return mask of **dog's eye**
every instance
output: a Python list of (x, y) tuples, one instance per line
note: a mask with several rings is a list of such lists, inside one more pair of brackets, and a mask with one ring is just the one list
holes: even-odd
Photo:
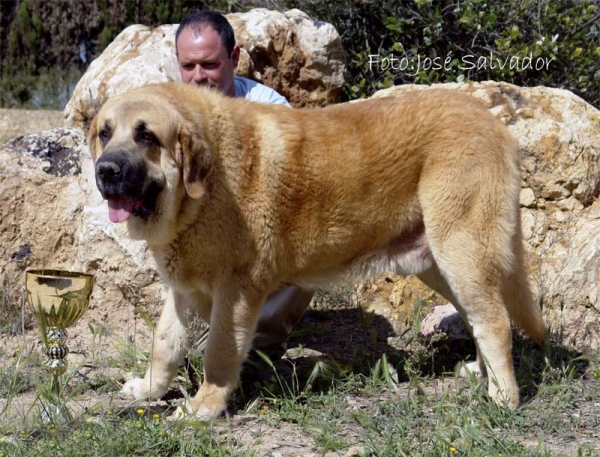
[(159, 142), (155, 135), (152, 132), (148, 130), (141, 130), (138, 134), (136, 139), (138, 142), (142, 142), (148, 145), (148, 146), (152, 146), (159, 145)]
[(98, 135), (98, 136), (100, 140), (103, 144), (106, 144), (110, 138), (110, 132), (106, 129), (105, 128), (101, 130), (100, 131)]

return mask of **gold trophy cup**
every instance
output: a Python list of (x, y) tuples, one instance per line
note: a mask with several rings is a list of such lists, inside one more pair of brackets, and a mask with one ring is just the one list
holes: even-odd
[(43, 417), (47, 420), (53, 422), (57, 421), (66, 422), (71, 418), (68, 411), (60, 400), (62, 392), (61, 375), (65, 373), (67, 366), (66, 357), (69, 351), (66, 345), (67, 335), (66, 328), (74, 324), (88, 308), (94, 280), (93, 276), (88, 274), (68, 271), (43, 269), (26, 271), (26, 295), (28, 304), (31, 310), (36, 317), (42, 333), (42, 337), (45, 347), (46, 359), (43, 364), (51, 374), (50, 399), (44, 406)]

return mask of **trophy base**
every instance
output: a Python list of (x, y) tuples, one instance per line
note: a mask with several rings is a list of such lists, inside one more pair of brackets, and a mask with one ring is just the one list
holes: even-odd
[(66, 424), (72, 421), (72, 416), (70, 412), (67, 407), (62, 405), (58, 405), (53, 403), (42, 401), (41, 421), (44, 423), (61, 424)]
[(51, 380), (49, 384), (38, 390), (38, 396), (41, 406), (41, 410), (40, 414), (42, 422), (46, 423), (61, 424), (66, 424), (72, 420), (72, 416), (64, 398), (63, 391), (63, 381), (62, 376), (67, 367), (63, 360), (60, 366), (45, 366), (50, 375)]

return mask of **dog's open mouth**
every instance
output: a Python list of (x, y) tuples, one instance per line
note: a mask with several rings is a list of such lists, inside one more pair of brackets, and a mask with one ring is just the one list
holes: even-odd
[(108, 198), (109, 216), (112, 223), (120, 223), (126, 221), (133, 214), (140, 213), (140, 210), (143, 210), (143, 205), (141, 201), (134, 201), (118, 197), (116, 198)]
[(117, 195), (106, 196), (108, 203), (110, 221), (114, 223), (119, 223), (127, 221), (132, 215), (147, 219), (154, 213), (158, 197), (162, 187), (159, 183), (151, 183), (148, 187), (141, 199), (135, 199)]

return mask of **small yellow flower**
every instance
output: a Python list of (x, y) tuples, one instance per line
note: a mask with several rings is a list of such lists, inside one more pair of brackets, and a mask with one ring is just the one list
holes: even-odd
[(500, 453), (499, 452), (498, 457), (503, 457), (503, 455), (504, 454)]
[(153, 419), (158, 420), (160, 417), (160, 415), (156, 413), (154, 414), (153, 415)]
[(107, 413), (107, 415), (113, 415), (113, 411), (112, 410), (108, 410)]
[(137, 408), (136, 413), (141, 416), (142, 415), (144, 414), (144, 409), (140, 409), (142, 408), (138, 409)]
[(450, 447), (450, 451), (451, 453), (455, 453), (456, 452), (456, 448), (454, 447)]
[(23, 430), (22, 429), (19, 433), (21, 434), (19, 435), (24, 435), (27, 433)]
[(85, 422), (87, 423), (85, 424), (89, 424), (88, 425), (93, 423), (94, 422), (93, 418), (89, 417), (90, 418), (87, 418)]

